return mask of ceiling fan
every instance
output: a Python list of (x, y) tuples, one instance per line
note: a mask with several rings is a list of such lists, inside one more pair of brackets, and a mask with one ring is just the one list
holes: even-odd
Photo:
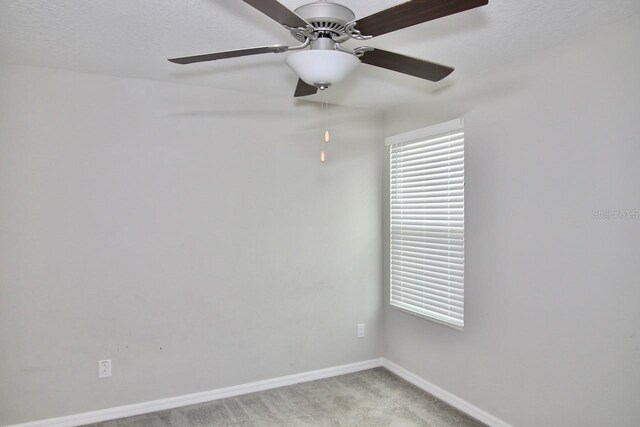
[(294, 51), (284, 60), (300, 77), (293, 96), (298, 97), (312, 95), (344, 79), (360, 62), (432, 81), (439, 81), (453, 72), (453, 68), (435, 63), (367, 46), (349, 49), (341, 45), (349, 39), (363, 40), (488, 4), (488, 0), (412, 0), (357, 20), (350, 9), (340, 4), (323, 1), (319, 1), (302, 6), (292, 11), (276, 0), (242, 0), (282, 25), (301, 44), (296, 46), (273, 45), (168, 59), (173, 63), (186, 64), (267, 53), (279, 53)]

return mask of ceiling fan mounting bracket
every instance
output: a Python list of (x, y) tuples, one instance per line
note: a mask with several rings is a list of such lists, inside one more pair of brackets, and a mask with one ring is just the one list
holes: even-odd
[(362, 47), (355, 48), (352, 53), (357, 57), (359, 58), (363, 56), (366, 52), (375, 50), (375, 48), (368, 46), (360, 46)]
[(357, 22), (355, 21), (351, 21), (345, 25), (345, 30), (349, 37), (358, 40), (367, 40), (372, 38), (373, 36), (362, 35), (361, 31), (354, 29), (357, 24)]
[(297, 46), (289, 47), (283, 46), (283, 50), (276, 51), (275, 53), (280, 53), (293, 50), (299, 50), (307, 48), (310, 44), (312, 39), (306, 38), (302, 44)]
[(282, 26), (289, 31), (294, 38), (301, 42), (303, 42), (308, 39), (312, 40), (316, 38), (315, 29), (313, 26), (309, 25), (306, 27), (292, 27), (285, 25)]

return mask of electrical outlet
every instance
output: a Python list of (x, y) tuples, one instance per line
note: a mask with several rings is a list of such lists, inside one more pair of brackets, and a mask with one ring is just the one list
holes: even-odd
[(365, 324), (357, 324), (357, 338), (364, 338), (365, 336)]
[(98, 362), (98, 378), (107, 378), (112, 376), (111, 361), (112, 360), (102, 360)]

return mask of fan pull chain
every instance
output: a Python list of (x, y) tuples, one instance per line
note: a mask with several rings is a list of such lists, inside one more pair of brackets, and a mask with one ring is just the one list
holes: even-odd
[[(323, 101), (321, 105), (322, 105), (322, 109), (323, 123), (325, 131), (323, 136), (324, 136), (323, 140), (325, 144), (330, 142), (330, 137), (329, 127), (328, 114), (328, 105), (326, 101)], [(326, 159), (324, 148), (321, 148), (320, 159), (321, 163), (324, 163)]]
[(324, 141), (325, 143), (329, 143), (330, 139), (329, 126), (328, 111), (329, 107), (327, 103), (325, 101), (325, 111), (324, 109), (325, 115), (325, 124)]

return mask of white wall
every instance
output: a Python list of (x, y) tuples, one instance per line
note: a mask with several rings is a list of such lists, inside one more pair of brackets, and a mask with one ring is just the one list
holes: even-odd
[[(0, 66), (0, 424), (22, 422), (194, 392), (367, 359), (381, 355), (516, 426), (639, 425), (640, 380), (640, 220), (595, 220), (593, 209), (640, 209), (640, 134), (637, 42), (640, 38), (640, 21), (634, 18), (579, 42), (537, 55), (525, 63), (510, 65), (438, 105), (438, 96), (386, 115), (387, 136), (463, 115), (467, 124), (466, 163), (466, 325), (463, 333), (387, 308), (383, 310), (384, 331), (380, 331), (380, 296), (382, 239), (389, 234), (379, 206), (387, 206), (388, 187), (381, 196), (382, 133), (375, 117), (352, 109), (337, 111), (328, 164), (319, 165), (319, 106), (218, 90), (6, 65)], [(111, 357), (115, 375), (109, 380), (96, 379), (97, 361)], [(367, 322), (367, 339), (354, 339), (357, 322)]]
[[(0, 75), (0, 425), (59, 416), (217, 388), (379, 357), (381, 219), (380, 166), (382, 133), (377, 118), (361, 111), (333, 109), (333, 136), (326, 165), (319, 165), (321, 137), (319, 105), (226, 91), (51, 70), (2, 65)], [(108, 358), (113, 359), (113, 378), (97, 380), (97, 360)], [(367, 338), (355, 338), (355, 325), (367, 322)]]
[(432, 103), (394, 111), (386, 116), (387, 136), (463, 115), (466, 121), (466, 221), (465, 328), (463, 333), (389, 308), (384, 309), (386, 358), (516, 426), (639, 426), (640, 416), (640, 219), (598, 220), (593, 217), (593, 209), (640, 209), (640, 84), (640, 58), (637, 54), (637, 43), (640, 38), (640, 21), (637, 17), (605, 30), (599, 30), (587, 39), (537, 55), (525, 63), (509, 65), (472, 88), (495, 88), (494, 92), (469, 88), (465, 96), (436, 108)]

